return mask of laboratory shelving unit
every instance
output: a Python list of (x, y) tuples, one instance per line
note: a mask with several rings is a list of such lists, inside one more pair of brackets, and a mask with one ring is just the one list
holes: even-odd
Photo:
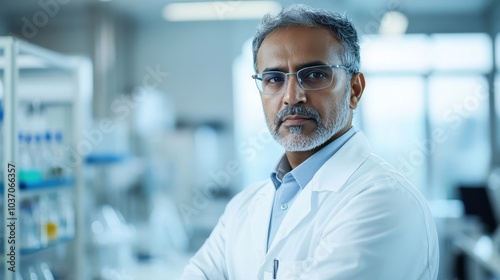
[[(65, 56), (32, 44), (14, 37), (0, 37), (0, 98), (2, 102), (4, 114), (1, 140), (2, 152), (0, 173), (2, 177), (1, 207), (3, 212), (1, 224), (2, 244), (0, 259), (0, 279), (13, 280), (21, 280), (21, 273), (14, 273), (8, 269), (12, 266), (8, 262), (11, 258), (8, 254), (15, 254), (15, 270), (19, 272), (27, 270), (23, 265), (38, 261), (45, 262), (54, 269), (57, 279), (83, 279), (85, 265), (84, 258), (84, 239), (82, 235), (84, 222), (82, 197), (83, 197), (82, 159), (81, 152), (83, 141), (81, 136), (84, 104), (90, 100), (92, 81), (92, 68), (88, 59)], [(22, 113), (33, 103), (43, 107), (46, 112), (46, 123), (58, 126), (65, 134), (64, 147), (68, 152), (63, 162), (68, 172), (58, 176), (40, 178), (33, 180), (20, 179), (20, 153), (25, 152), (21, 150), (19, 134), (27, 127)], [(62, 194), (70, 198), (72, 208), (68, 212), (74, 213), (74, 235), (70, 238), (64, 237), (55, 239), (27, 248), (21, 244), (21, 237), (29, 229), (23, 228), (28, 218), (21, 212), (21, 204), (25, 201), (36, 200), (43, 196), (56, 196)], [(14, 223), (15, 227), (8, 228), (6, 224)]]

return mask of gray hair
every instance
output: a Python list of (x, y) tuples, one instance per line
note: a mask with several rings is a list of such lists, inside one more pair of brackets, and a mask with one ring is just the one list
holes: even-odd
[(293, 26), (318, 27), (324, 27), (330, 30), (333, 34), (341, 43), (343, 47), (343, 55), (341, 58), (343, 64), (349, 67), (349, 73), (355, 73), (359, 71), (360, 67), (360, 52), (359, 39), (356, 30), (350, 20), (344, 16), (339, 14), (320, 9), (314, 9), (302, 4), (296, 4), (284, 9), (283, 9), (275, 16), (268, 14), (264, 16), (260, 25), (258, 26), (257, 31), (252, 43), (254, 68), (257, 73), (257, 53), (265, 37), (278, 28)]

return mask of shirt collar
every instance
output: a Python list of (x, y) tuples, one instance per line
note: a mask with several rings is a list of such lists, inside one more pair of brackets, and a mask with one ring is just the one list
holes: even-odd
[(302, 190), (310, 181), (323, 164), (337, 152), (356, 132), (353, 126), (349, 130), (314, 154), (294, 169), (292, 169), (286, 155), (283, 155), (275, 169), (271, 174), (271, 179), (276, 189), (278, 189), (281, 184), (284, 175), (290, 172), (299, 185)]

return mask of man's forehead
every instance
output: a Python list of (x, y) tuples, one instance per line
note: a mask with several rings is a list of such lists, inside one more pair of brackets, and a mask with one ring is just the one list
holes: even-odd
[(313, 63), (314, 62), (323, 62), (317, 64), (331, 64), (341, 62), (342, 46), (339, 40), (335, 38), (329, 29), (321, 27), (312, 27), (292, 26), (277, 29), (268, 35), (264, 40), (257, 54), (257, 66), (261, 71), (265, 68), (274, 67), (278, 68), (293, 64), (294, 68)]

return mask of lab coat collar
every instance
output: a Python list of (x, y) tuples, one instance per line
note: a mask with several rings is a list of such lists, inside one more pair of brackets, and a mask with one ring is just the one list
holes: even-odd
[(286, 154), (282, 156), (277, 166), (270, 176), (274, 184), (276, 189), (281, 185), (284, 175), (290, 172), (302, 190), (304, 189), (314, 176), (315, 173), (351, 138), (356, 132), (355, 128), (352, 125), (348, 130), (333, 141), (327, 144), (296, 167), (292, 169)]
[(366, 137), (361, 131), (357, 131), (344, 145), (341, 149), (324, 164), (316, 173), (308, 185), (311, 191), (328, 191), (339, 192), (343, 186), (352, 175), (367, 158), (372, 153), (371, 148)]

